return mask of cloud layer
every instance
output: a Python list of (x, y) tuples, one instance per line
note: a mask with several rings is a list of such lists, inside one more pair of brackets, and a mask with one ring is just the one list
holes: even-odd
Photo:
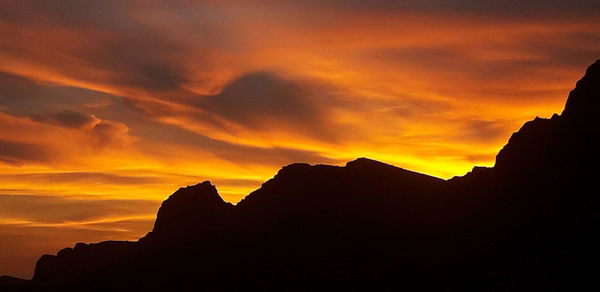
[[(0, 267), (16, 267), (2, 272), (28, 277), (37, 254), (82, 241), (137, 238), (147, 232), (154, 205), (181, 186), (211, 179), (227, 201), (236, 202), (287, 163), (298, 162), (341, 164), (362, 155), (445, 178), (466, 173), (474, 165), (493, 165), (495, 153), (525, 120), (561, 111), (567, 94), (588, 65), (600, 56), (600, 3), (591, 0), (511, 1), (270, 1), (256, 0), (106, 1), (0, 1), (0, 163), (0, 250), (19, 250), (12, 254), (0, 252)], [(32, 244), (32, 240), (49, 244)]]

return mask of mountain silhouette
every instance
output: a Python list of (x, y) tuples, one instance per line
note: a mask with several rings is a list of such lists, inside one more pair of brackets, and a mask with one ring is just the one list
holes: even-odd
[(275, 176), (234, 206), (222, 200), (214, 186), (208, 181), (178, 190), (161, 204), (153, 230), (136, 242), (106, 242), (76, 245), (62, 250), (56, 255), (44, 255), (38, 260), (33, 280), (27, 281), (4, 277), (0, 281), (0, 287), (40, 290), (232, 290), (251, 289), (274, 290), (375, 290), (528, 290), (591, 290), (600, 288), (600, 202), (597, 179), (600, 124), (600, 59), (592, 65), (570, 94), (563, 112), (548, 119), (537, 118), (527, 123), (510, 138), (506, 146), (500, 151), (492, 168), (476, 167), (465, 176), (444, 180), (363, 158), (348, 162), (344, 167), (296, 163), (283, 167)]

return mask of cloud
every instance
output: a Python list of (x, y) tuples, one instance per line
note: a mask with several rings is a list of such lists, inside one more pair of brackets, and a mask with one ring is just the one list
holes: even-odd
[(352, 0), (338, 1), (340, 0), (328, 1), (318, 1), (311, 0), (307, 1), (302, 1), (315, 6), (327, 7), (331, 9), (361, 11), (367, 11), (385, 13), (396, 11), (427, 13), (446, 13), (476, 15), (498, 16), (516, 18), (531, 17), (535, 16), (540, 17), (545, 17), (593, 15), (598, 15), (600, 12), (600, 5), (597, 1), (591, 0), (577, 0), (573, 1), (557, 0), (543, 1), (543, 2), (532, 0), (494, 0), (488, 1), (466, 0), (439, 0), (419, 1), (411, 0), (405, 1), (383, 0), (368, 1)]
[[(39, 1), (2, 6), (2, 30), (11, 41), (0, 45), (0, 69), (11, 73), (0, 88), (0, 105), (4, 112), (20, 117), (47, 117), (40, 124), (78, 131), (77, 133), (48, 128), (61, 134), (52, 141), (77, 136), (76, 144), (95, 149), (124, 149), (120, 156), (105, 157), (125, 159), (125, 151), (144, 159), (144, 165), (159, 165), (209, 160), (213, 163), (263, 164), (275, 167), (292, 159), (319, 162), (334, 162), (362, 153), (382, 153), (398, 147), (386, 157), (398, 157), (426, 144), (460, 143), (448, 133), (469, 132), (456, 120), (477, 112), (485, 120), (508, 119), (516, 123), (526, 120), (531, 113), (548, 114), (563, 104), (565, 93), (572, 84), (572, 79), (598, 50), (597, 19), (588, 17), (594, 10), (594, 3), (581, 0), (575, 6), (563, 1), (551, 1), (542, 8), (530, 1), (511, 3), (514, 14), (493, 2), (434, 1), (429, 2), (407, 1), (268, 3), (254, 0), (244, 4), (225, 1), (126, 2), (106, 1), (92, 3)], [(518, 13), (525, 11), (533, 16), (560, 10), (559, 15), (551, 19), (518, 18)], [(403, 144), (403, 140), (416, 135), (427, 138), (411, 144)], [(78, 150), (66, 150), (74, 156), (92, 160)], [(576, 21), (567, 15), (586, 9)], [(35, 142), (22, 137), (7, 139), (11, 141)], [(29, 76), (31, 80), (19, 80), (14, 75)], [(463, 151), (469, 147), (464, 139)]]
[(308, 135), (320, 136), (324, 139), (328, 139), (334, 134), (327, 129), (329, 122), (326, 117), (325, 105), (332, 103), (335, 96), (327, 91), (326, 87), (306, 82), (288, 80), (275, 74), (263, 72), (257, 72), (244, 75), (228, 83), (218, 95), (196, 97), (194, 105), (210, 113), (244, 128), (257, 129), (273, 129), (279, 127), (290, 128)]
[(127, 145), (132, 141), (132, 137), (128, 133), (129, 129), (127, 125), (121, 123), (109, 121), (100, 121), (94, 125), (89, 132), (90, 136), (92, 137), (92, 141), (95, 146), (102, 148), (109, 146), (118, 147), (122, 147)]
[(35, 118), (15, 116), (0, 112), (0, 126), (3, 130), (0, 134), (1, 147), (0, 152), (1, 161), (11, 164), (18, 165), (30, 164), (52, 166), (80, 164), (102, 151), (107, 151), (114, 154), (118, 150), (124, 150), (133, 145), (135, 139), (128, 134), (128, 127), (122, 123), (97, 119), (92, 116), (73, 111), (67, 112), (52, 113), (36, 116)]
[(241, 124), (245, 124), (249, 127), (262, 127), (262, 120), (271, 118), (282, 120), (287, 120), (291, 123), (298, 123), (302, 121), (310, 123), (318, 123), (320, 114), (318, 102), (314, 97), (314, 93), (308, 88), (270, 73), (258, 72), (246, 74), (232, 81), (217, 95), (197, 98), (197, 106), (223, 117)]
[(83, 113), (71, 110), (66, 110), (61, 112), (45, 115), (41, 115), (33, 116), (33, 119), (39, 122), (51, 124), (69, 128), (81, 128), (95, 124), (99, 123), (100, 121), (92, 115), (83, 114)]
[(461, 130), (456, 134), (455, 139), (464, 141), (491, 144), (495, 144), (499, 142), (506, 142), (511, 132), (516, 130), (519, 128), (504, 120), (467, 119), (469, 120), (461, 121), (459, 122), (463, 125)]
[[(509, 81), (519, 75), (528, 78), (535, 78), (542, 79), (548, 76), (544, 71), (553, 68), (570, 69), (583, 66), (599, 56), (596, 48), (600, 48), (600, 33), (590, 31), (577, 34), (570, 32), (558, 32), (552, 33), (542, 32), (529, 34), (515, 43), (497, 43), (500, 47), (493, 49), (482, 43), (469, 48), (458, 45), (439, 45), (388, 47), (367, 49), (361, 54), (366, 60), (394, 66), (407, 66), (419, 74), (425, 75), (429, 74), (431, 79), (447, 77), (458, 72), (468, 78), (465, 82), (487, 85)], [(551, 40), (547, 40), (548, 34), (553, 35)]]
[(104, 103), (110, 100), (113, 96), (100, 92), (83, 88), (64, 86), (51, 83), (40, 83), (24, 77), (6, 73), (0, 71), (0, 106), (5, 112), (16, 115), (29, 116), (39, 115), (43, 113), (69, 111), (75, 108), (87, 107), (89, 105)]
[[(242, 165), (268, 165), (276, 168), (289, 163), (300, 161), (315, 163), (338, 163), (341, 162), (327, 157), (317, 151), (278, 146), (260, 147), (243, 144), (234, 139), (228, 141), (211, 138), (211, 132), (192, 131), (178, 124), (162, 123), (156, 118), (165, 115), (172, 115), (176, 118), (180, 116), (185, 116), (186, 113), (174, 112), (168, 109), (158, 107), (152, 112), (141, 110), (129, 102), (116, 103), (102, 111), (102, 115), (115, 119), (123, 119), (129, 126), (129, 133), (141, 142), (150, 141), (156, 146), (151, 148), (145, 147), (144, 151), (148, 154), (159, 159), (169, 160), (176, 156), (185, 156), (186, 160), (195, 159), (206, 159), (207, 155), (214, 156), (227, 161)], [(192, 122), (201, 122), (210, 124), (220, 131), (226, 131), (225, 126), (206, 116), (194, 115)], [(259, 115), (252, 117), (252, 112), (246, 112), (244, 119), (260, 119)], [(243, 123), (240, 125), (250, 127)], [(274, 125), (279, 126), (280, 122)]]
[(27, 162), (48, 162), (52, 159), (52, 155), (45, 146), (36, 144), (0, 139), (0, 162), (2, 162), (13, 165), (20, 165)]
[[(312, 141), (318, 143), (330, 144), (339, 142), (344, 129), (350, 129), (348, 125), (337, 123), (331, 110), (341, 110), (346, 106), (351, 106), (342, 97), (344, 92), (338, 88), (310, 78), (300, 77), (288, 77), (284, 74), (261, 72), (254, 72), (245, 74), (226, 83), (218, 93), (209, 95), (192, 94), (170, 100), (177, 105), (171, 106), (163, 106), (153, 100), (130, 100), (128, 104), (148, 118), (163, 124), (169, 124), (206, 137), (210, 140), (274, 150), (281, 149), (295, 149), (294, 144), (303, 141)], [(308, 152), (319, 152), (316, 148)]]
[[(5, 115), (5, 119), (18, 123), (11, 126), (7, 124), (5, 128), (15, 129), (24, 140), (33, 135), (43, 140), (47, 149), (54, 149), (56, 155), (61, 154), (60, 158), (69, 160), (72, 156), (82, 156), (82, 151), (90, 145), (96, 150), (127, 147), (135, 143), (153, 143), (155, 147), (143, 147), (148, 159), (171, 161), (174, 157), (183, 156), (188, 160), (198, 156), (214, 155), (224, 160), (242, 164), (271, 165), (276, 168), (297, 161), (316, 163), (342, 163), (337, 160), (325, 157), (317, 151), (297, 149), (279, 146), (271, 147), (261, 147), (239, 144), (234, 140), (228, 142), (208, 137), (209, 133), (200, 133), (157, 121), (164, 114), (185, 115), (185, 112), (172, 112), (171, 108), (159, 105), (153, 106), (151, 101), (135, 101), (84, 89), (37, 83), (25, 78), (7, 74), (1, 75), (0, 82), (5, 81), (5, 86), (0, 87), (0, 104), (6, 112), (17, 114), (17, 116)], [(319, 135), (324, 132), (320, 123), (327, 124), (321, 116), (326, 103), (331, 104), (332, 100), (322, 100), (318, 104), (309, 94), (317, 95), (319, 88), (315, 84), (284, 79), (274, 73), (250, 73), (232, 86), (226, 86), (227, 93), (210, 96), (193, 96), (194, 101), (182, 100), (181, 105), (189, 107), (215, 108), (215, 116), (249, 129), (257, 130), (261, 123), (267, 130), (284, 125), (289, 127), (304, 128), (304, 132), (296, 130), (297, 135)], [(209, 123), (222, 131), (229, 130), (205, 116), (194, 116), (194, 120)], [(64, 150), (65, 141), (77, 142), (80, 149), (74, 151)], [(262, 119), (267, 115), (275, 123), (267, 124)], [(195, 155), (188, 155), (188, 151), (193, 151)], [(301, 113), (293, 111), (302, 108)], [(331, 139), (327, 135), (321, 139)], [(26, 118), (31, 116), (32, 122)]]
[[(114, 146), (122, 146), (132, 141), (128, 134), (129, 128), (125, 124), (120, 122), (100, 119), (94, 115), (82, 112), (81, 110), (90, 111), (98, 111), (103, 107), (110, 107), (117, 97), (96, 91), (73, 87), (59, 86), (51, 84), (39, 84), (30, 79), (0, 72), (0, 109), (17, 117), (29, 117), (37, 123), (70, 129), (77, 130), (89, 137), (90, 143), (99, 148), (103, 148), (109, 145)], [(35, 128), (35, 125), (29, 124), (28, 128)], [(24, 122), (19, 123), (24, 127)]]
[(32, 184), (41, 185), (55, 184), (59, 183), (70, 184), (95, 185), (101, 184), (112, 185), (129, 185), (133, 186), (138, 185), (159, 184), (164, 182), (163, 178), (156, 176), (131, 176), (108, 173), (96, 172), (48, 172), (46, 173), (31, 173), (9, 174), (0, 174), (0, 182), (19, 181), (26, 181)]
[[(36, 73), (30, 71), (26, 74), (37, 79), (58, 75), (56, 79), (65, 82), (60, 76), (73, 74), (78, 75), (78, 82), (98, 85), (97, 89), (102, 89), (115, 93), (136, 93), (143, 94), (184, 90), (182, 86), (190, 82), (189, 78), (197, 75), (190, 71), (190, 56), (193, 56), (193, 67), (211, 68), (215, 55), (213, 45), (218, 45), (220, 31), (214, 31), (210, 26), (200, 26), (194, 32), (194, 38), (200, 38), (207, 44), (201, 47), (189, 48), (189, 36), (183, 37), (176, 33), (165, 31), (165, 27), (160, 27), (156, 22), (162, 19), (151, 16), (158, 11), (162, 11), (162, 15), (179, 12), (176, 7), (183, 6), (191, 9), (194, 5), (175, 4), (158, 1), (153, 3), (145, 3), (114, 1), (98, 1), (91, 3), (69, 0), (59, 3), (48, 1), (24, 2), (17, 5), (2, 5), (0, 14), (4, 28), (13, 28), (3, 31), (15, 41), (3, 44), (1, 51), (4, 55), (11, 56), (35, 67), (40, 64)], [(14, 68), (10, 71), (27, 71), (27, 68)], [(22, 54), (25, 49), (28, 53)]]
[(159, 201), (143, 200), (109, 200), (98, 198), (72, 196), (74, 197), (31, 195), (4, 195), (0, 194), (0, 213), (2, 218), (10, 218), (16, 221), (21, 220), (33, 223), (42, 224), (57, 223), (80, 222), (85, 222), (97, 220), (124, 217), (133, 217), (142, 215), (153, 216), (156, 212), (159, 205)]

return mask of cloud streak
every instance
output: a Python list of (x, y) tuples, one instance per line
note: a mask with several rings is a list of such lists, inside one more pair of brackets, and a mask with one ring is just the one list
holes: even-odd
[(19, 165), (25, 162), (33, 161), (36, 162), (48, 162), (51, 156), (42, 145), (5, 140), (0, 140), (0, 161), (10, 164), (15, 165)]

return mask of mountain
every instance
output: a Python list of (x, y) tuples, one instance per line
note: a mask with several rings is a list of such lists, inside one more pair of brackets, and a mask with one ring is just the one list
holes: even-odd
[(61, 250), (56, 256), (44, 255), (38, 260), (33, 280), (26, 282), (5, 278), (12, 287), (37, 290), (232, 290), (251, 289), (272, 290), (375, 290), (528, 290), (591, 290), (600, 288), (600, 200), (598, 196), (597, 173), (600, 126), (600, 59), (592, 65), (570, 94), (563, 112), (548, 119), (537, 118), (525, 124), (498, 154), (493, 168), (476, 167), (464, 176), (443, 180), (363, 158), (349, 162), (343, 167), (322, 165), (294, 164), (284, 167), (275, 176), (234, 206), (222, 200), (214, 186), (209, 181), (179, 189), (161, 205), (152, 231), (136, 242), (107, 242), (84, 244)]

